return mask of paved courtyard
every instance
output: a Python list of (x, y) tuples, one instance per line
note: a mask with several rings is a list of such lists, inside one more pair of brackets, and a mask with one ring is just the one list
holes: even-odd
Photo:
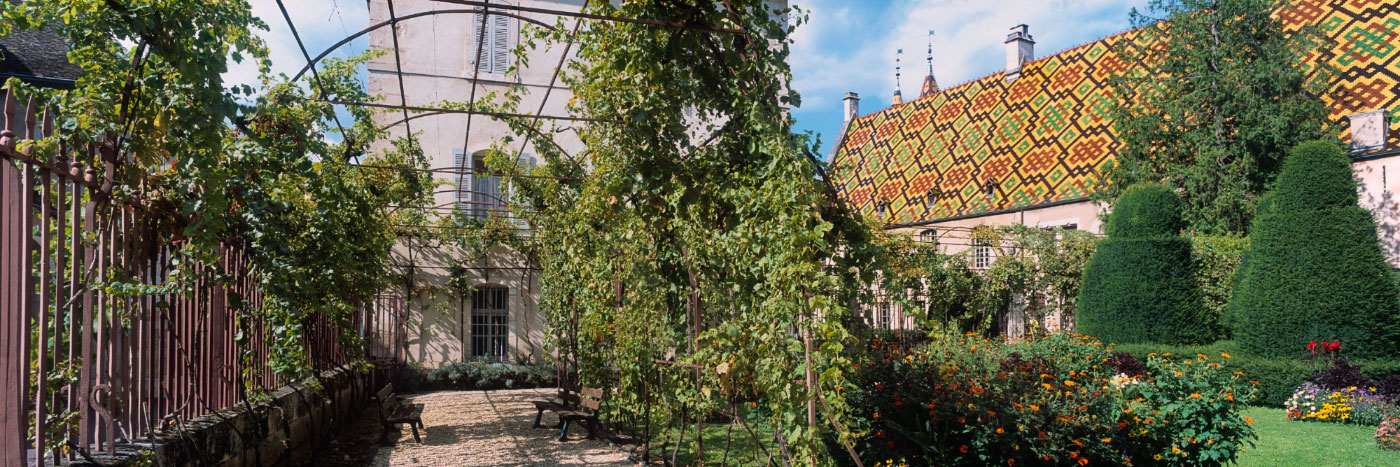
[[(551, 388), (488, 391), (443, 391), (404, 397), (412, 402), (426, 404), (422, 419), (426, 430), (419, 430), (424, 439), (421, 445), (414, 442), (411, 431), (404, 425), (393, 444), (380, 447), (369, 466), (497, 466), (580, 465), (629, 466), (638, 464), (628, 460), (628, 455), (605, 441), (582, 439), (587, 433), (582, 427), (570, 427), (569, 440), (562, 443), (556, 440), (558, 430), (531, 429), (536, 411), (531, 401), (549, 399), (556, 391)], [(552, 424), (558, 419), (547, 413), (543, 423)]]

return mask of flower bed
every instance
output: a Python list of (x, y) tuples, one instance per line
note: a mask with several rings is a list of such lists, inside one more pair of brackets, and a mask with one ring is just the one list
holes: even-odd
[(1238, 413), (1255, 389), (1241, 375), (1222, 369), (1218, 361), (1229, 357), (1200, 355), (1184, 359), (1153, 355), (1146, 362), (1144, 375), (1134, 377), (1118, 373), (1125, 360), (1109, 352), (1100, 342), (1088, 337), (1056, 334), (1043, 338), (1008, 343), (969, 337), (910, 349), (873, 341), (866, 364), (848, 376), (857, 387), (845, 391), (855, 419), (857, 447), (863, 459), (939, 465), (1025, 465), (1040, 464), (1147, 465), (1161, 462), (1215, 465), (1230, 462), (1254, 435), (1247, 419)]
[(1381, 422), (1375, 434), (1376, 441), (1382, 449), (1393, 450), (1400, 450), (1400, 417), (1393, 417)]

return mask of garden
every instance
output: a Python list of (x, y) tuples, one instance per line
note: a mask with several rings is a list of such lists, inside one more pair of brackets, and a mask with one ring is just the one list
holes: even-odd
[[(390, 255), (403, 240), (455, 248), (467, 265), (501, 244), (538, 266), (550, 366), (472, 360), (405, 372), (403, 390), (599, 388), (598, 418), (644, 462), (779, 465), (1271, 465), (1298, 463), (1400, 464), (1400, 285), (1380, 246), (1374, 218), (1359, 205), (1349, 157), (1333, 134), (1321, 134), (1327, 110), (1299, 100), (1284, 123), (1218, 119), (1222, 124), (1291, 129), (1263, 136), (1239, 127), (1159, 133), (1195, 115), (1187, 104), (1148, 106), (1180, 112), (1153, 120), (1124, 104), (1122, 135), (1122, 164), (1104, 175), (1105, 234), (1015, 226), (973, 228), (970, 241), (995, 251), (988, 263), (918, 241), (849, 205), (832, 183), (814, 135), (796, 133), (787, 107), (800, 105), (788, 64), (793, 29), (808, 20), (800, 9), (773, 12), (759, 0), (696, 3), (630, 2), (589, 6), (591, 16), (627, 20), (528, 30), (525, 47), (569, 44), (581, 59), (558, 77), (573, 94), (567, 107), (577, 126), (547, 127), (521, 110), (521, 89), (471, 102), (438, 103), (434, 110), (489, 113), (519, 135), (578, 134), (582, 152), (539, 143), (540, 166), (520, 165), (504, 140), (484, 155), (530, 234), (517, 234), (505, 220), (430, 214), (436, 185), (414, 133), (394, 134), (378, 123), (357, 72), (375, 53), (322, 63), (313, 83), (272, 75), (247, 4), (180, 0), (105, 16), (97, 2), (73, 1), (0, 7), (19, 30), (61, 22), (85, 75), (73, 91), (6, 83), (7, 131), (19, 97), (55, 111), (60, 131), (36, 131), (32, 109), (24, 140), (6, 131), (3, 164), (10, 215), (44, 220), (2, 231), (25, 259), (5, 262), (6, 272), (29, 282), (5, 302), (45, 309), (35, 317), (6, 314), (7, 352), (28, 355), (7, 371), (6, 416), (37, 421), (8, 435), (5, 456), (74, 460), (117, 445), (116, 419), (131, 433), (182, 430), (183, 419), (267, 401), (285, 384), (317, 379), (327, 369), (367, 370), (367, 302), (414, 279)], [(244, 55), (260, 64), (264, 89), (223, 88), (221, 71)], [(105, 400), (157, 401), (162, 419), (113, 403), (106, 429), (93, 421)], [(459, 264), (445, 285), (420, 292), (466, 300), (473, 288)], [(132, 356), (133, 370), (93, 371), (92, 352)], [(178, 405), (143, 382), (172, 381), (180, 396), (209, 406)], [(912, 324), (876, 326), (878, 309), (896, 304)], [(1242, 165), (1215, 172), (1193, 165), (1199, 153)], [(1261, 64), (1291, 89), (1307, 88), (1306, 77)], [(1162, 88), (1129, 92), (1151, 101), (1181, 90)], [(261, 433), (239, 434), (247, 444), (272, 444)], [(83, 249), (106, 262), (83, 270)], [(152, 354), (181, 356), (177, 363), (149, 360)], [(85, 328), (62, 314), (86, 312)], [(247, 409), (265, 422), (271, 410)]]

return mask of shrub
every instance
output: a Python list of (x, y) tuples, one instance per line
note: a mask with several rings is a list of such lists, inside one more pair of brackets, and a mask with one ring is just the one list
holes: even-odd
[(1382, 422), (1375, 433), (1376, 440), (1380, 448), (1390, 450), (1400, 450), (1400, 417), (1392, 417)]
[(1366, 388), (1374, 386), (1373, 381), (1361, 372), (1361, 365), (1351, 365), (1344, 359), (1336, 359), (1333, 364), (1317, 373), (1312, 380), (1326, 390), (1337, 391), (1352, 387)]
[(1357, 205), (1357, 189), (1346, 155), (1333, 142), (1311, 142), (1297, 146), (1285, 161), (1273, 195), (1273, 211), (1256, 217), (1250, 237), (1249, 264), (1230, 305), (1233, 333), (1243, 352), (1266, 357), (1302, 357), (1307, 341), (1339, 339), (1348, 355), (1358, 359), (1394, 355), (1400, 338), (1400, 296), (1378, 240), (1375, 223), (1369, 212)]
[(1248, 244), (1248, 239), (1244, 237), (1226, 236), (1192, 236), (1192, 259), (1196, 276), (1197, 286), (1200, 290), (1206, 313), (1204, 317), (1208, 331), (1206, 341), (1229, 338), (1229, 327), (1226, 316), (1227, 305), (1235, 284), (1235, 278)]
[(1177, 344), (1213, 341), (1212, 330), (1216, 326), (1206, 319), (1192, 264), (1190, 239), (1178, 234), (1182, 224), (1180, 210), (1182, 202), (1177, 194), (1163, 185), (1147, 184), (1129, 187), (1120, 197), (1107, 221), (1106, 229), (1108, 236), (1100, 241), (1087, 266), (1081, 288), (1077, 317), (1077, 331), (1117, 344), (1144, 342)]
[(404, 382), (406, 387), (412, 390), (476, 390), (545, 387), (557, 385), (557, 371), (553, 365), (520, 365), (508, 363), (494, 363), (474, 361), (452, 363), (435, 369), (425, 370), (413, 367), (405, 367)]
[(1097, 341), (1089, 337), (1055, 334), (1048, 337), (1010, 342), (972, 338), (915, 349), (881, 345), (847, 376), (855, 387), (844, 390), (853, 418), (856, 446), (862, 459), (889, 459), (914, 465), (1145, 465), (1164, 459), (1197, 465), (1218, 465), (1229, 461), (1255, 435), (1238, 411), (1249, 398), (1253, 387), (1220, 368), (1218, 363), (1200, 358), (1181, 363), (1155, 358), (1146, 363), (1147, 373), (1139, 378), (1119, 378), (1112, 355)]
[(1378, 392), (1384, 397), (1395, 402), (1400, 403), (1400, 373), (1393, 373), (1379, 380), (1377, 384)]
[[(1306, 361), (1292, 358), (1268, 358), (1239, 354), (1234, 341), (1222, 341), (1207, 345), (1192, 345), (1180, 346), (1137, 344), (1115, 346), (1115, 350), (1131, 354), (1140, 359), (1145, 359), (1152, 353), (1176, 355), (1215, 354), (1227, 353), (1234, 357), (1222, 362), (1229, 371), (1242, 371), (1249, 380), (1258, 382), (1258, 392), (1253, 404), (1281, 408), (1298, 387), (1316, 375), (1318, 371)], [(1362, 374), (1373, 380), (1379, 380), (1385, 376), (1400, 373), (1400, 360), (1394, 359), (1358, 360), (1354, 362), (1360, 366)]]
[(1131, 377), (1136, 377), (1145, 375), (1147, 371), (1146, 366), (1139, 360), (1129, 353), (1119, 352), (1114, 352), (1108, 362), (1109, 366), (1119, 374)]

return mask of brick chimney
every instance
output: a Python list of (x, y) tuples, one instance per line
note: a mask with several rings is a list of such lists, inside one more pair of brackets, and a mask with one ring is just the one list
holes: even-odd
[(1005, 41), (1007, 54), (1005, 77), (1008, 82), (1019, 78), (1022, 65), (1027, 62), (1034, 60), (1034, 53), (1033, 49), (1035, 42), (1033, 38), (1028, 32), (1028, 26), (1023, 23), (1012, 28)]
[(844, 118), (843, 122), (849, 122), (858, 116), (859, 110), (858, 106), (860, 98), (856, 92), (847, 92), (843, 100), (844, 104)]
[(1386, 145), (1388, 127), (1385, 108), (1371, 111), (1349, 115), (1351, 136), (1351, 152), (1360, 152), (1379, 149)]

